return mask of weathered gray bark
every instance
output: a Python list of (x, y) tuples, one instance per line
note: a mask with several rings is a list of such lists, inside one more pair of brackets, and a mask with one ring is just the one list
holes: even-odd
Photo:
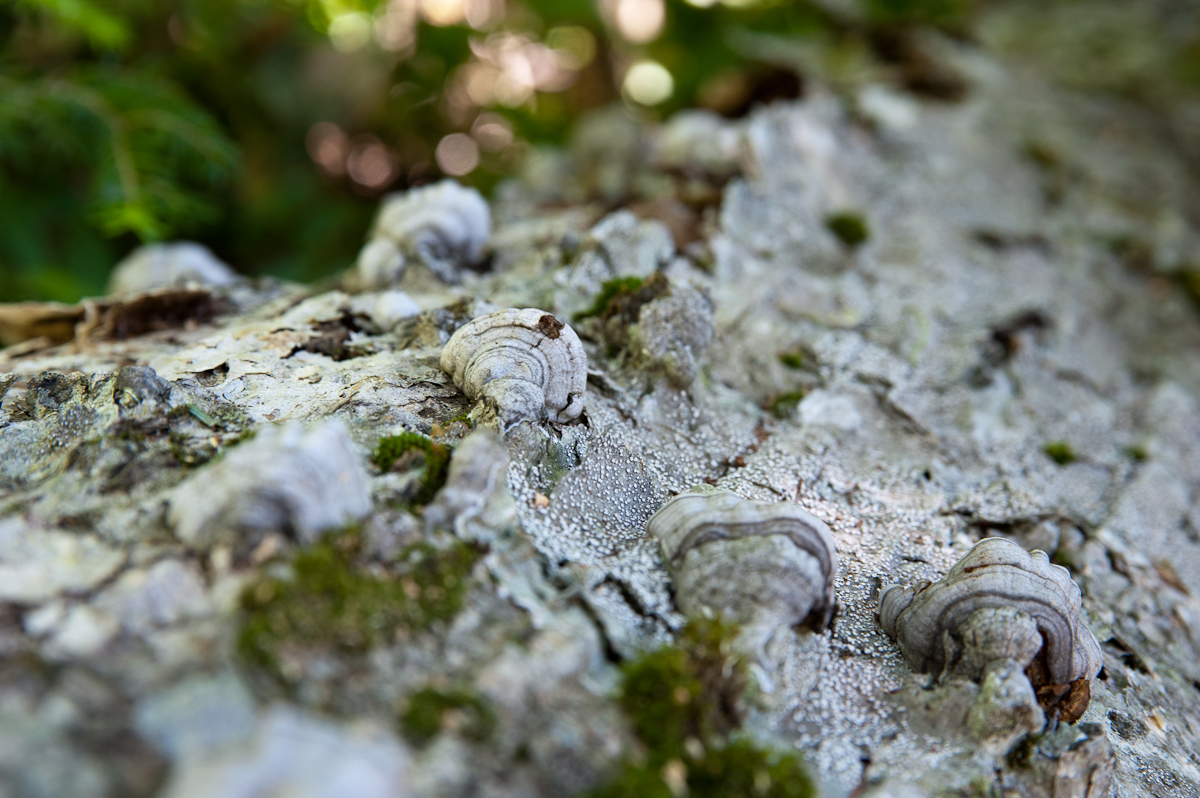
[[(761, 691), (746, 727), (756, 740), (804, 751), (826, 795), (1195, 795), (1200, 789), (1200, 317), (1171, 269), (1198, 252), (1197, 185), (1187, 163), (1123, 103), (1062, 93), (972, 51), (952, 56), (973, 85), (964, 103), (941, 106), (873, 86), (847, 101), (818, 91), (802, 102), (761, 109), (742, 123), (676, 120), (669, 136), (622, 129), (571, 162), (548, 159), (494, 200), (491, 267), (452, 286), (410, 263), (400, 286), (424, 311), (399, 322), (371, 294), (319, 293), (270, 284), (217, 289), (223, 316), (119, 339), (120, 324), (92, 319), (73, 343), (0, 351), (0, 462), (0, 793), (16, 795), (258, 795), (293, 784), (304, 795), (567, 795), (597, 785), (636, 744), (611, 698), (619, 659), (668, 640), (683, 622), (646, 520), (671, 495), (708, 482), (761, 501), (795, 501), (832, 527), (840, 560), (837, 619), (829, 630), (779, 627), (747, 649)], [(1084, 618), (1102, 644), (1105, 665), (1083, 718), (1041, 735), (1008, 675), (981, 683), (914, 675), (874, 616), (880, 585), (938, 578), (980, 538), (997, 534), (1048, 552), (1083, 586)], [(325, 530), (363, 516), (368, 557), (387, 565), (407, 543), (463, 537), (487, 548), (454, 620), (348, 658), (319, 648), (294, 654), (291, 699), (255, 679), (235, 650), (241, 590)], [(416, 474), (367, 466), (379, 437), (410, 429), (460, 441), (471, 405), (439, 367), (440, 350), (456, 327), (497, 307), (538, 307), (569, 321), (591, 304), (605, 279), (664, 271), (675, 304), (655, 304), (636, 327), (579, 320), (590, 371), (584, 417), (569, 425), (512, 424), (502, 442), (479, 435), (459, 449), (449, 487), (422, 517), (398, 508)], [(497, 732), (482, 743), (450, 725), (420, 748), (394, 734), (395, 714), (421, 687), (465, 684), (496, 708)], [(665, 208), (675, 180), (711, 185), (737, 171), (681, 252), (659, 222), (602, 214), (591, 195), (662, 186)], [(348, 429), (354, 452), (321, 448), (323, 439), (244, 434), (277, 423), (332, 420)], [(825, 219), (847, 209), (865, 217), (871, 237), (856, 249), (840, 243)], [(681, 179), (661, 164), (694, 164)]]

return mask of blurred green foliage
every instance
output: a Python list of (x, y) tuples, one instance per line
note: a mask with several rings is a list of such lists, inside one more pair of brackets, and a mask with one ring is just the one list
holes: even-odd
[[(839, 42), (874, 50), (883, 61), (911, 61), (903, 85), (951, 100), (962, 88), (934, 73), (895, 32), (929, 24), (962, 36), (977, 9), (977, 0), (376, 0), (0, 0), (0, 301), (34, 298), (70, 301), (102, 291), (108, 269), (140, 242), (185, 238), (198, 240), (243, 273), (312, 281), (351, 264), (381, 195), (452, 174), (486, 192), (515, 170), (532, 144), (563, 144), (581, 113), (623, 100), (633, 114), (653, 118), (698, 105), (735, 117), (758, 103), (803, 92), (802, 59), (786, 42)], [(633, 66), (650, 63), (650, 88), (631, 86)]]
[(303, 86), (305, 59), (328, 43), (294, 4), (269, 0), (24, 0), (0, 5), (0, 300), (31, 298), (69, 301), (102, 291), (108, 270), (139, 242), (178, 238), (200, 239), (244, 272), (270, 271), (298, 279), (317, 277), (355, 248), (370, 217), (371, 203), (321, 178), (304, 151), (304, 132), (326, 109), (307, 99)]
[[(732, 46), (731, 32), (806, 33), (828, 25), (827, 15), (808, 3), (769, 1), (701, 8), (673, 0), (458, 0), (9, 0), (0, 4), (0, 300), (31, 298), (69, 301), (102, 291), (106, 274), (115, 262), (140, 242), (181, 238), (200, 240), (242, 272), (311, 281), (350, 264), (381, 194), (440, 177), (437, 143), (450, 133), (469, 133), (464, 179), (486, 191), (516, 167), (527, 143), (561, 143), (581, 112), (619, 99), (618, 76), (638, 59), (654, 59), (669, 69), (675, 85), (657, 114), (701, 103), (729, 112), (757, 96), (748, 79), (772, 72)], [(785, 81), (767, 92), (794, 96), (799, 87)], [(622, 26), (645, 24), (652, 26), (626, 41)], [(893, 14), (896, 0), (872, 0)]]

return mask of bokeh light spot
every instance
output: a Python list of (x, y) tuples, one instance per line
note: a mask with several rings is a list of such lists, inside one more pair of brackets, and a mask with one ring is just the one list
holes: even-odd
[(647, 106), (656, 105), (670, 98), (674, 90), (674, 81), (669, 71), (658, 62), (646, 60), (634, 64), (628, 71), (623, 82), (623, 90), (628, 97), (635, 102)]
[(505, 7), (504, 0), (466, 0), (464, 5), (463, 14), (465, 19), (469, 26), (476, 30), (485, 30), (491, 27), (503, 19), (505, 14)]
[(500, 74), (499, 70), (489, 64), (474, 62), (463, 67), (462, 72), (463, 80), (467, 93), (472, 101), (479, 106), (485, 106), (491, 104), (495, 98), (495, 87)]
[(508, 107), (516, 107), (521, 105), (531, 98), (533, 93), (532, 78), (528, 69), (521, 69), (505, 70), (499, 75), (495, 87), (495, 97), (499, 103)]
[(466, 0), (421, 0), (420, 9), (423, 16), (430, 24), (437, 26), (447, 26), (456, 24), (464, 20), (466, 11)]
[(618, 30), (625, 39), (633, 43), (646, 43), (655, 39), (662, 31), (665, 19), (665, 6), (663, 0), (617, 0), (615, 11), (615, 18)]
[(381, 189), (391, 181), (395, 173), (395, 166), (391, 155), (385, 145), (374, 136), (363, 136), (354, 141), (346, 161), (347, 173), (353, 182), (370, 189)]
[(563, 67), (572, 70), (580, 70), (587, 66), (595, 57), (597, 50), (597, 43), (594, 35), (583, 26), (560, 26), (551, 29), (546, 36), (546, 45), (550, 47)]
[(385, 7), (378, 11), (374, 24), (374, 33), (376, 41), (382, 49), (391, 52), (403, 53), (410, 52), (416, 45), (417, 0), (389, 0)]
[(306, 149), (311, 159), (326, 173), (332, 176), (341, 176), (345, 174), (345, 161), (348, 148), (348, 138), (341, 128), (331, 122), (323, 121), (315, 124), (310, 128), (306, 136)]
[(351, 12), (341, 14), (333, 18), (329, 25), (328, 33), (333, 46), (337, 49), (344, 52), (351, 52), (359, 50), (366, 46), (371, 39), (373, 26), (371, 17), (361, 12)]
[(480, 156), (478, 144), (468, 135), (461, 133), (453, 133), (442, 138), (435, 151), (435, 159), (440, 169), (446, 174), (453, 176), (460, 176), (468, 174), (478, 166)]
[(503, 117), (493, 113), (484, 113), (478, 117), (472, 127), (471, 134), (484, 152), (494, 153), (502, 151), (514, 141), (514, 135), (511, 126)]

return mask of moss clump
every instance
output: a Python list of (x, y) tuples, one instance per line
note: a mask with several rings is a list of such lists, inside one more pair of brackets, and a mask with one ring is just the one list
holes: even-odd
[(406, 431), (398, 435), (381, 438), (372, 456), (373, 463), (383, 472), (421, 468), (421, 474), (411, 501), (415, 505), (428, 504), (445, 483), (450, 457), (450, 449), (444, 444), (415, 432)]
[(624, 764), (613, 780), (590, 793), (591, 798), (613, 798), (635, 795), (651, 798), (672, 798), (684, 788), (691, 798), (730, 798), (766, 796), (770, 798), (807, 798), (814, 794), (811, 780), (797, 754), (765, 750), (744, 739), (731, 739), (744, 718), (739, 703), (748, 683), (744, 662), (732, 652), (733, 629), (720, 622), (692, 622), (684, 630), (677, 645), (652, 652), (624, 666), (620, 704), (631, 719), (637, 735), (646, 748), (646, 756)]
[(745, 740), (736, 740), (712, 751), (688, 770), (688, 785), (692, 796), (769, 796), (773, 798), (805, 798), (814, 794), (812, 784), (800, 758), (794, 754), (766, 751)]
[(799, 370), (804, 368), (805, 362), (805, 355), (804, 351), (799, 349), (791, 352), (780, 353), (778, 356), (780, 363), (789, 368)]
[(1127, 447), (1123, 450), (1125, 455), (1135, 462), (1143, 462), (1147, 459), (1149, 455), (1145, 446), (1138, 444)]
[(860, 214), (849, 212), (844, 212), (827, 216), (826, 223), (828, 228), (846, 247), (855, 248), (867, 241), (869, 237), (869, 229), (865, 218)]
[(359, 562), (362, 552), (361, 535), (356, 529), (330, 535), (293, 556), (291, 578), (265, 577), (246, 587), (240, 601), (243, 618), (237, 641), (237, 651), (244, 662), (267, 672), (285, 686), (293, 686), (299, 675), (280, 671), (281, 654), (307, 649), (323, 649), (355, 655), (391, 641), (401, 629), (424, 629), (453, 617), (460, 610), (467, 587), (467, 577), (479, 554), (461, 542), (443, 552), (421, 542), (405, 549), (395, 573), (367, 571)]
[(1028, 735), (1019, 741), (1008, 753), (1005, 758), (1007, 764), (1013, 769), (1024, 769), (1029, 768), (1033, 761), (1038, 747), (1045, 736), (1042, 732)]
[(1155, 255), (1152, 245), (1146, 240), (1132, 236), (1115, 236), (1108, 241), (1110, 250), (1127, 268), (1133, 271), (1151, 275), (1155, 273)]
[(1042, 448), (1042, 451), (1053, 460), (1060, 465), (1066, 465), (1075, 461), (1077, 456), (1070, 444), (1066, 441), (1056, 441), (1045, 444)]
[(210, 429), (231, 432), (239, 432), (250, 426), (251, 422), (240, 409), (235, 406), (225, 403), (210, 403), (206, 408), (193, 403), (172, 407), (168, 412), (168, 418), (173, 422), (191, 419)]
[(604, 282), (592, 306), (575, 316), (576, 320), (603, 315), (608, 310), (610, 305), (617, 297), (634, 294), (640, 289), (645, 281), (644, 278), (633, 276), (617, 278)]
[(677, 646), (660, 648), (626, 665), (623, 670), (621, 705), (632, 720), (638, 737), (659, 756), (669, 759), (686, 756), (686, 742), (689, 738), (701, 741), (721, 739), (737, 728), (742, 720), (740, 701), (747, 684), (744, 663), (732, 652), (732, 628), (718, 622), (692, 622), (684, 630)]
[(409, 741), (418, 745), (429, 743), (443, 728), (454, 727), (466, 738), (477, 741), (485, 741), (495, 728), (495, 716), (488, 704), (478, 695), (462, 689), (441, 690), (428, 686), (412, 696), (405, 710), (400, 717), (401, 730)]
[(191, 468), (203, 465), (214, 459), (218, 453), (218, 449), (212, 445), (209, 438), (198, 442), (182, 432), (173, 431), (168, 434), (168, 446), (172, 456), (177, 464), (185, 468)]
[(806, 392), (801, 389), (795, 390), (776, 395), (770, 400), (766, 408), (775, 416), (782, 419), (789, 417), (802, 399), (806, 396)]
[(1032, 140), (1025, 143), (1021, 151), (1024, 156), (1043, 169), (1055, 169), (1062, 166), (1062, 157), (1060, 152), (1050, 144), (1043, 141)]
[(464, 424), (470, 429), (474, 429), (476, 423), (471, 419), (469, 411), (460, 414), (449, 419), (442, 424), (443, 429), (448, 428), (458, 423)]
[(1181, 266), (1175, 273), (1176, 280), (1196, 307), (1200, 309), (1200, 265), (1188, 263)]
[(1074, 572), (1079, 570), (1075, 554), (1060, 548), (1051, 554), (1050, 559), (1053, 564), (1062, 566)]

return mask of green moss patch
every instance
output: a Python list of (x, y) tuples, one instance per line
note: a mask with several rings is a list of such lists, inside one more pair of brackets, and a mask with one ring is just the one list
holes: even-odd
[(474, 429), (475, 425), (468, 411), (460, 414), (443, 422), (443, 428), (448, 428), (456, 424), (463, 424), (469, 429)]
[(605, 343), (608, 357), (616, 357), (621, 351), (630, 351), (631, 333), (638, 323), (641, 309), (650, 302), (669, 295), (671, 291), (670, 280), (661, 272), (655, 272), (646, 278), (634, 277), (624, 277), (605, 282), (591, 307), (575, 316), (575, 321), (596, 320), (581, 330), (585, 336), (598, 337)]
[(280, 670), (284, 653), (306, 649), (321, 649), (352, 655), (389, 643), (403, 630), (420, 630), (450, 619), (461, 609), (469, 574), (479, 554), (461, 542), (442, 552), (423, 542), (405, 549), (394, 571), (370, 570), (361, 563), (361, 533), (353, 530), (327, 536), (322, 542), (298, 552), (292, 560), (290, 578), (263, 577), (247, 587), (241, 597), (242, 623), (236, 644), (241, 660), (274, 676), (282, 685), (293, 686), (300, 676)]
[(677, 645), (653, 651), (624, 666), (620, 701), (646, 751), (643, 757), (626, 762), (612, 780), (589, 794), (591, 798), (614, 798), (635, 795), (651, 798), (672, 798), (684, 792), (692, 798), (733, 798), (766, 796), (770, 798), (807, 798), (814, 794), (812, 783), (799, 756), (792, 752), (780, 752), (762, 748), (745, 739), (732, 737), (744, 720), (740, 704), (748, 683), (745, 664), (732, 648), (733, 628), (718, 622), (693, 622), (684, 629)]
[(866, 219), (861, 214), (850, 212), (843, 212), (831, 215), (826, 218), (826, 226), (846, 247), (855, 248), (866, 242), (869, 237), (869, 229)]
[(1144, 274), (1151, 275), (1155, 274), (1155, 254), (1152, 245), (1144, 239), (1133, 236), (1123, 235), (1112, 237), (1108, 242), (1110, 251), (1130, 270)]
[(1176, 279), (1196, 308), (1200, 308), (1200, 265), (1188, 263), (1180, 267), (1175, 274)]
[(1144, 445), (1136, 444), (1125, 448), (1123, 452), (1127, 457), (1135, 462), (1143, 462), (1148, 459), (1148, 451)]
[(746, 684), (744, 663), (732, 653), (729, 628), (717, 622), (688, 624), (677, 646), (660, 648), (626, 665), (623, 670), (621, 705), (632, 720), (638, 736), (648, 747), (668, 759), (686, 755), (685, 740), (692, 738), (703, 741), (723, 737), (740, 725), (742, 719), (739, 703)]
[(767, 409), (775, 416), (782, 419), (790, 416), (800, 402), (805, 397), (806, 392), (800, 389), (779, 394), (771, 398), (767, 405)]
[(805, 352), (799, 349), (791, 352), (780, 353), (778, 356), (780, 363), (789, 368), (799, 370), (804, 368), (805, 362)]
[(616, 298), (634, 295), (643, 286), (644, 278), (633, 276), (617, 278), (604, 282), (592, 305), (587, 309), (575, 315), (576, 320), (585, 318), (605, 315)]
[(406, 431), (398, 435), (381, 438), (372, 456), (373, 463), (383, 472), (395, 470), (400, 471), (419, 468), (421, 472), (416, 491), (411, 500), (414, 505), (428, 504), (445, 483), (451, 453), (447, 446), (419, 433)]
[(1045, 444), (1042, 448), (1042, 451), (1053, 460), (1060, 465), (1066, 465), (1075, 461), (1077, 456), (1070, 444), (1066, 441), (1056, 441)]
[(1039, 167), (1047, 170), (1056, 169), (1063, 165), (1063, 159), (1061, 153), (1052, 145), (1043, 141), (1031, 140), (1026, 142), (1021, 149), (1021, 153)]
[(478, 695), (462, 689), (441, 690), (428, 686), (412, 696), (405, 710), (400, 717), (401, 730), (409, 741), (418, 745), (426, 744), (445, 728), (453, 728), (465, 737), (475, 741), (485, 741), (495, 728), (495, 716), (488, 704)]
[(168, 434), (168, 448), (175, 462), (185, 468), (192, 468), (201, 466), (213, 460), (219, 454), (219, 449), (211, 443), (211, 438), (197, 439), (182, 432), (173, 431)]

